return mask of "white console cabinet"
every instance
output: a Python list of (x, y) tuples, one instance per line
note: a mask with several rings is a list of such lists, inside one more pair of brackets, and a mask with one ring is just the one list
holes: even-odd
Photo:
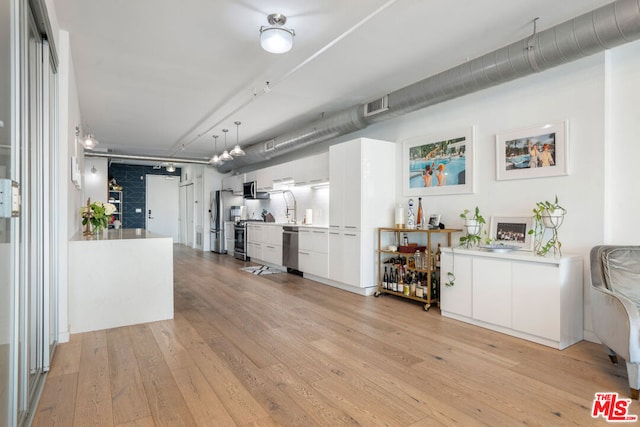
[[(441, 262), (442, 285), (440, 306), (442, 315), (476, 325), (556, 348), (563, 349), (583, 339), (583, 260), (581, 256), (539, 257), (527, 252), (516, 251), (504, 254), (498, 254), (481, 250), (454, 248), (443, 248)], [(453, 287), (444, 285), (451, 280), (447, 273), (452, 271), (455, 276)]]

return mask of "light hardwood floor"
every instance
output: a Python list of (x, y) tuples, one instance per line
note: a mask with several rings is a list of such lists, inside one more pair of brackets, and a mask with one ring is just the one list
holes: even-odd
[[(362, 297), (289, 274), (257, 276), (238, 270), (245, 264), (225, 255), (204, 253), (176, 245), (174, 253), (175, 295), (175, 320), (73, 335), (69, 342), (58, 346), (34, 420), (34, 426), (195, 426), (300, 426), (385, 425), (389, 426), (484, 425), (605, 425), (605, 420), (590, 417), (595, 392), (612, 391), (628, 398), (625, 364), (612, 365), (602, 347), (585, 341), (560, 351), (441, 317), (436, 307), (425, 313), (422, 305), (390, 296)], [(634, 400), (629, 413), (640, 414), (640, 405)]]

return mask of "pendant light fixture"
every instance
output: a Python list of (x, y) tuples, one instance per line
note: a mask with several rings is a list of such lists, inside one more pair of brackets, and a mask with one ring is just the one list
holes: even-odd
[(266, 51), (272, 53), (279, 54), (288, 52), (292, 48), (295, 31), (284, 27), (287, 19), (284, 15), (277, 13), (268, 15), (267, 19), (270, 25), (271, 26), (262, 26), (260, 29), (260, 40), (262, 48)]
[(235, 121), (234, 124), (236, 125), (237, 129), (237, 134), (236, 143), (235, 147), (231, 150), (230, 155), (237, 157), (238, 156), (244, 156), (245, 152), (243, 151), (239, 145), (239, 127), (241, 123), (240, 121)]
[(220, 159), (220, 158), (217, 154), (217, 138), (220, 136), (216, 135), (213, 135), (214, 141), (214, 155), (211, 160), (210, 162), (214, 165), (220, 165), (223, 163)]
[(222, 129), (222, 130), (224, 133), (225, 143), (225, 147), (224, 151), (220, 157), (220, 160), (225, 162), (228, 161), (233, 160), (233, 158), (229, 153), (227, 149), (227, 137), (228, 129)]

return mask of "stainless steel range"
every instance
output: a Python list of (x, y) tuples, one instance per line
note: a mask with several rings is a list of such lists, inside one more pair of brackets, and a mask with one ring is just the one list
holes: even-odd
[(234, 223), (234, 258), (244, 261), (249, 261), (250, 259), (247, 253), (247, 222), (263, 222), (260, 220), (242, 220)]

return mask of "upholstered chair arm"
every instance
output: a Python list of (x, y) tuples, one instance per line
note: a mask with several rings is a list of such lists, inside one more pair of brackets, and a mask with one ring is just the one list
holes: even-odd
[(601, 286), (591, 286), (592, 322), (595, 334), (602, 340), (605, 345), (614, 351), (628, 362), (635, 363), (640, 362), (640, 312), (636, 304), (624, 296), (613, 292)]

